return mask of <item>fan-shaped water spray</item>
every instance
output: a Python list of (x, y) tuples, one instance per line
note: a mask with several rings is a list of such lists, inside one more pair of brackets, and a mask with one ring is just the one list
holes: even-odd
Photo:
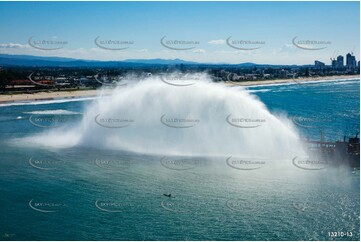
[(286, 118), (277, 117), (269, 112), (263, 103), (243, 89), (229, 87), (224, 84), (211, 83), (210, 79), (203, 75), (193, 75), (187, 77), (197, 81), (189, 85), (171, 85), (163, 81), (164, 77), (154, 76), (141, 81), (114, 89), (111, 95), (98, 98), (87, 107), (81, 123), (68, 130), (61, 129), (53, 130), (32, 138), (32, 142), (59, 147), (79, 146), (92, 147), (100, 149), (111, 149), (126, 150), (144, 153), (159, 154), (188, 155), (237, 155), (257, 157), (292, 157), (300, 150), (300, 142), (293, 126)]

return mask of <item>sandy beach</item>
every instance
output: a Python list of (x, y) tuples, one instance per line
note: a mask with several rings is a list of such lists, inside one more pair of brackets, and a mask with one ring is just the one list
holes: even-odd
[[(72, 98), (91, 97), (100, 95), (101, 93), (106, 94), (111, 92), (113, 90), (105, 90), (99, 89), (97, 90), (88, 90), (66, 91), (41, 92), (30, 94), (26, 93), (22, 94), (6, 95), (4, 94), (0, 95), (0, 103), (25, 102), (37, 101), (46, 100), (63, 99)], [(269, 85), (273, 84), (296, 83), (303, 83), (313, 81), (329, 80), (329, 81), (341, 79), (355, 79), (360, 78), (359, 75), (350, 75), (346, 76), (344, 75), (342, 76), (314, 77), (295, 79), (291, 79), (267, 80), (261, 81), (256, 81), (234, 82), (227, 82), (228, 85), (235, 86), (246, 86)]]
[(103, 90), (99, 89), (97, 90), (86, 90), (70, 91), (66, 91), (44, 92), (39, 92), (31, 94), (26, 93), (22, 94), (6, 95), (0, 95), (0, 103), (22, 102), (29, 102), (33, 101), (50, 100), (60, 99), (75, 98), (88, 97), (97, 96), (101, 94), (105, 94), (110, 93), (111, 90)]

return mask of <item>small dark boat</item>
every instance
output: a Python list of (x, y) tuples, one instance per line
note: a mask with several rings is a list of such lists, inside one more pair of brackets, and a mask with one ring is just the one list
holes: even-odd
[(170, 194), (162, 194), (165, 196), (170, 198), (171, 197), (173, 196)]

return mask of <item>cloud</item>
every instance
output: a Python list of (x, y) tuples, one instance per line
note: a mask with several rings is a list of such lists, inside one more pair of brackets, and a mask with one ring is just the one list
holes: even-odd
[(203, 49), (197, 49), (193, 50), (193, 53), (203, 53), (207, 52)]
[(236, 50), (216, 50), (211, 53), (218, 54), (233, 54), (237, 52)]
[(29, 45), (25, 45), (16, 43), (3, 43), (5, 44), (0, 44), (0, 48), (2, 49), (11, 48), (29, 48)]
[(148, 49), (138, 49), (140, 50), (136, 50), (139, 52), (148, 52)]
[(106, 50), (99, 48), (90, 48), (89, 51), (92, 52), (105, 52)]
[(278, 53), (294, 53), (299, 52), (299, 49), (297, 48), (292, 44), (284, 44), (282, 47), (278, 48)]
[(209, 44), (220, 45), (225, 44), (225, 40), (220, 39), (218, 40), (212, 40), (208, 42)]
[[(169, 59), (173, 59), (177, 58), (192, 61), (208, 63), (237, 63), (248, 62), (274, 64), (308, 64), (313, 63), (316, 58), (323, 62), (328, 63), (331, 53), (330, 51), (318, 52), (316, 56), (314, 51), (303, 51), (290, 44), (286, 44), (283, 46), (271, 48), (263, 48), (252, 51), (238, 51), (230, 48), (223, 50), (212, 50), (199, 48), (188, 51), (174, 51), (163, 49), (158, 50), (144, 49), (130, 49), (118, 51), (109, 51), (94, 47), (86, 48), (80, 48), (70, 49), (65, 47), (61, 49), (48, 51), (36, 49), (26, 44), (8, 43), (0, 43), (0, 54), (26, 55), (43, 56), (52, 56), (73, 58), (77, 59), (94, 60), (112, 61), (130, 59), (150, 59), (154, 58)], [(347, 53), (347, 50), (340, 49), (340, 53)]]

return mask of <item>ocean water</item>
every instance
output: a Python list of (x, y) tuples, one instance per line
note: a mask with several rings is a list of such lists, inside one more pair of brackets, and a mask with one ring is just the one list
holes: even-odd
[[(305, 84), (293, 84), (240, 88), (206, 83), (187, 87), (177, 87), (148, 81), (117, 90), (113, 96), (92, 100), (60, 101), (21, 105), (1, 105), (0, 113), (0, 240), (360, 240), (360, 172), (344, 166), (312, 170), (300, 169), (292, 164), (292, 154), (304, 153), (297, 137), (319, 140), (321, 131), (326, 140), (333, 141), (352, 136), (360, 130), (360, 80), (343, 80)], [(264, 118), (266, 122), (246, 124), (253, 127), (240, 128), (236, 120), (227, 116)], [(237, 156), (241, 160), (258, 160), (252, 167), (232, 162)], [(105, 122), (110, 115), (125, 118), (119, 122)], [(174, 117), (187, 119), (185, 123), (176, 122)], [(162, 194), (173, 194), (169, 198)]]

